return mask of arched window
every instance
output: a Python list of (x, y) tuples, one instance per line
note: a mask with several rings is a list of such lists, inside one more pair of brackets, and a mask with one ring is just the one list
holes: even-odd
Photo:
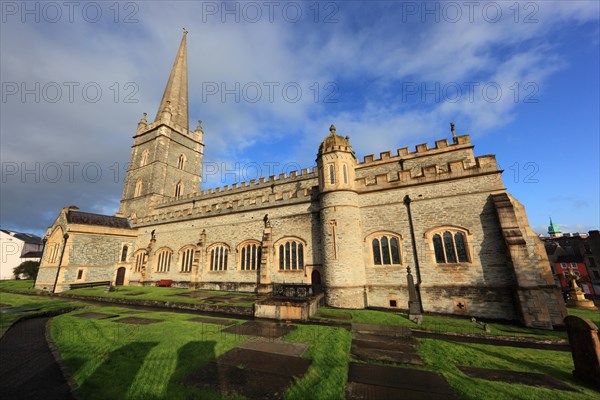
[(381, 235), (377, 235), (371, 239), (371, 243), (373, 262), (374, 265), (401, 265), (400, 242), (400, 238), (397, 236), (389, 234), (383, 234)]
[(259, 268), (261, 256), (261, 247), (260, 243), (250, 243), (242, 245), (239, 251), (240, 256), (239, 261), (240, 270), (256, 270)]
[(135, 256), (135, 272), (141, 272), (145, 257), (145, 254), (143, 250), (138, 252), (137, 252)]
[(304, 270), (304, 244), (298, 240), (294, 239), (286, 239), (278, 245), (279, 251), (279, 270)]
[(178, 163), (177, 168), (181, 170), (183, 170), (185, 168), (185, 164), (186, 160), (185, 155), (181, 154), (178, 159)]
[(178, 182), (175, 188), (175, 197), (179, 197), (183, 195), (184, 186), (182, 182)]
[(170, 271), (170, 267), (172, 255), (172, 251), (169, 249), (162, 249), (157, 253), (157, 257), (156, 272), (168, 272)]
[(180, 251), (180, 271), (183, 272), (191, 272), (192, 270), (193, 259), (194, 253), (194, 248), (192, 247), (188, 247), (183, 249)]
[(124, 245), (122, 249), (121, 256), (121, 262), (125, 262), (127, 260), (128, 246), (126, 245)]
[(135, 188), (134, 197), (138, 197), (141, 196), (142, 192), (142, 181), (140, 180), (138, 180), (135, 185)]
[(348, 183), (347, 168), (347, 167), (344, 163), (343, 168), (343, 178), (344, 184), (346, 184)]
[(227, 266), (229, 249), (226, 245), (220, 244), (214, 246), (208, 251), (209, 257), (209, 270), (214, 271), (222, 271), (227, 270)]
[(145, 149), (142, 154), (140, 162), (140, 167), (142, 167), (146, 165), (148, 161), (149, 151), (146, 149)]
[(329, 165), (329, 174), (330, 182), (331, 184), (335, 184), (335, 168), (333, 164)]
[(469, 262), (466, 238), (466, 234), (464, 232), (456, 230), (443, 230), (445, 231), (433, 234), (432, 239), (436, 263), (448, 263)]

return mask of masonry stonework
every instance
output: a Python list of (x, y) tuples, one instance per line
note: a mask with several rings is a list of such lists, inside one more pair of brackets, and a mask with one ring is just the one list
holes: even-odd
[[(413, 271), (424, 312), (521, 321), (528, 326), (547, 328), (561, 324), (566, 312), (558, 289), (554, 287), (544, 248), (528, 224), (523, 206), (506, 192), (494, 155), (476, 156), (468, 134), (440, 140), (431, 147), (421, 143), (412, 151), (406, 147), (357, 160), (348, 136), (338, 135), (334, 125), (318, 149), (316, 167), (207, 190), (200, 189), (204, 131), (200, 122), (194, 132), (188, 130), (187, 97), (187, 59), (184, 35), (155, 120), (149, 124), (144, 114), (136, 132), (119, 212), (113, 217), (84, 213), (71, 206), (63, 209), (47, 233), (48, 240), (36, 287), (57, 292), (84, 283), (109, 282), (113, 284), (152, 285), (162, 279), (171, 279), (175, 286), (183, 287), (270, 293), (274, 284), (314, 284), (324, 291), (327, 304), (336, 308), (408, 308), (407, 267)], [(118, 269), (125, 268), (125, 276), (119, 279)], [(411, 198), (409, 216), (405, 197)]]

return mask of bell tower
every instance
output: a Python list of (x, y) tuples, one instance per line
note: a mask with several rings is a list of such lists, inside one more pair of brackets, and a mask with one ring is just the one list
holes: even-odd
[(201, 183), (203, 151), (203, 128), (200, 120), (194, 132), (189, 130), (188, 109), (187, 47), (186, 42), (187, 32), (184, 28), (183, 36), (159, 107), (154, 121), (148, 124), (146, 112), (139, 122), (133, 143), (130, 161), (126, 178), (119, 212), (126, 217), (146, 215), (158, 204), (165, 199), (183, 197), (193, 193), (199, 192)]

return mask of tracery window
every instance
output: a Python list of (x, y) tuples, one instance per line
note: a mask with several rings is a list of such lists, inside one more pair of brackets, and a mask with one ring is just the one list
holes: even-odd
[(448, 263), (469, 262), (466, 238), (466, 234), (464, 232), (456, 230), (446, 230), (442, 232), (436, 233), (432, 236), (436, 263)]
[(278, 253), (279, 255), (279, 270), (304, 270), (304, 247), (303, 243), (297, 240), (293, 239), (289, 239), (279, 245)]
[(227, 270), (228, 257), (229, 251), (228, 246), (221, 244), (213, 246), (209, 253), (209, 269), (212, 271), (220, 271)]
[(144, 261), (145, 255), (144, 251), (138, 251), (135, 257), (135, 272), (141, 272), (143, 263)]
[(387, 234), (374, 237), (371, 242), (373, 261), (374, 265), (397, 265), (401, 264), (400, 249), (400, 241), (399, 237)]
[(156, 271), (159, 272), (166, 272), (170, 271), (170, 267), (172, 255), (172, 251), (169, 249), (164, 249), (159, 251), (157, 255), (157, 264)]
[(194, 248), (192, 247), (187, 247), (189, 248), (185, 248), (180, 251), (180, 268), (181, 272), (191, 272), (192, 270), (193, 259), (194, 253)]
[(249, 243), (242, 246), (239, 252), (240, 256), (240, 270), (256, 270), (259, 268), (261, 256), (261, 247), (260, 243)]

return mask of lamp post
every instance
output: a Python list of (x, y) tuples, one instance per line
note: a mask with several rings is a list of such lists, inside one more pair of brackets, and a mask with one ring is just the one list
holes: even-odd
[(69, 236), (66, 232), (63, 236), (64, 242), (63, 241), (63, 246), (59, 260), (57, 271), (54, 284), (52, 293), (54, 294), (55, 293), (58, 280), (61, 266), (64, 254), (66, 248), (66, 244), (69, 237)]
[(411, 200), (408, 194), (404, 197), (403, 202), (407, 209), (407, 213), (408, 217), (410, 232), (412, 245), (414, 262), (416, 279), (417, 281), (415, 286), (419, 310), (423, 313), (420, 290), (421, 279), (419, 263), (413, 223), (411, 209)]

